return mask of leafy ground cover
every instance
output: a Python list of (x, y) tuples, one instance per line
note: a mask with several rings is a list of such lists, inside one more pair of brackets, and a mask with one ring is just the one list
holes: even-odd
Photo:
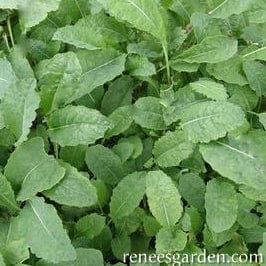
[(202, 252), (232, 254), (266, 253), (266, 46), (266, 2), (262, 0), (36, 0), (0, 0), (1, 41), (0, 82), (0, 265), (28, 265), (47, 266), (58, 265), (97, 266), (110, 265), (123, 266), (123, 253), (173, 253), (189, 254)]

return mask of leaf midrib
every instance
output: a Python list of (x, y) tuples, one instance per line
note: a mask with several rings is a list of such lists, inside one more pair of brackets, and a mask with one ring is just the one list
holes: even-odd
[[(118, 209), (117, 209), (114, 215), (112, 215), (112, 219), (116, 218), (120, 211), (124, 206), (132, 197), (132, 196), (136, 194), (134, 190), (131, 190), (130, 194), (128, 196), (124, 201), (122, 204), (121, 203)], [(142, 179), (138, 180), (138, 182), (139, 184), (137, 185), (141, 184), (141, 181), (143, 181), (143, 179)]]
[(66, 125), (56, 127), (50, 128), (49, 127), (49, 131), (55, 131), (68, 128), (70, 127), (83, 126), (92, 126), (92, 127), (96, 125), (86, 122), (77, 122), (79, 123), (74, 123)]
[(151, 23), (154, 28), (156, 28), (156, 25), (155, 24), (149, 16), (136, 4), (134, 3), (130, 0), (125, 0), (136, 9)]
[(227, 144), (223, 143), (219, 141), (216, 141), (217, 144), (218, 142), (218, 144), (227, 148), (240, 154), (249, 158), (253, 160), (257, 160), (256, 159), (254, 156), (247, 153), (238, 149)]
[(52, 240), (55, 241), (57, 240), (53, 237), (53, 235), (52, 234), (47, 227), (41, 218), (37, 211), (32, 204), (30, 200), (29, 203), (29, 204), (33, 211), (35, 215), (39, 221), (41, 225), (47, 233)]
[(10, 200), (4, 195), (2, 194), (4, 193), (0, 193), (0, 200), (2, 197), (2, 201), (7, 203), (8, 205), (13, 206), (11, 207), (17, 210), (21, 210), (17, 207), (19, 206), (17, 206)]
[(91, 73), (92, 72), (97, 71), (97, 70), (102, 68), (112, 63), (116, 60), (121, 58), (123, 55), (124, 54), (122, 54), (118, 56), (114, 58), (113, 58), (110, 60), (96, 67), (93, 67), (95, 68), (89, 70), (85, 72), (81, 75), (81, 78)]
[(182, 124), (181, 125), (182, 129), (183, 127), (196, 122), (207, 119), (214, 117), (220, 116), (222, 114), (211, 114), (213, 115), (204, 116), (193, 119), (186, 122)]

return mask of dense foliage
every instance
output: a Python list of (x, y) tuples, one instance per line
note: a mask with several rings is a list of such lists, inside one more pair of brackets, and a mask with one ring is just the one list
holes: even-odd
[(30, 265), (45, 266), (58, 265), (95, 266), (111, 265), (123, 266), (123, 253), (201, 253), (205, 249), (210, 253), (266, 253), (266, 46), (266, 0), (44, 0), (0, 0), (1, 41), (0, 84), (0, 265)]

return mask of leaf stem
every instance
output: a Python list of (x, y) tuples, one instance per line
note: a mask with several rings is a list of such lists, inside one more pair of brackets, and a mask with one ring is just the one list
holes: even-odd
[(75, 3), (82, 17), (84, 17), (84, 15), (77, 0), (75, 0)]
[(170, 73), (170, 68), (168, 56), (168, 52), (167, 48), (165, 44), (161, 45), (163, 46), (163, 51), (165, 59), (166, 66), (167, 76), (167, 80), (169, 84), (171, 80)]
[(157, 72), (161, 72), (162, 70), (166, 69), (166, 66), (163, 66), (157, 70)]
[(227, 3), (229, 0), (226, 0), (224, 1), (219, 5), (212, 10), (207, 13), (210, 15), (217, 10)]
[(54, 151), (56, 159), (60, 158), (59, 157), (58, 144), (54, 143)]
[(8, 17), (7, 20), (7, 25), (10, 38), (12, 46), (13, 48), (15, 44), (13, 36), (12, 29), (10, 21), (10, 17)]
[(11, 50), (11, 49), (9, 45), (8, 39), (6, 33), (3, 34), (4, 41), (6, 45), (7, 49), (10, 54)]
[(248, 113), (258, 116), (259, 114), (255, 112), (251, 111), (245, 111)]

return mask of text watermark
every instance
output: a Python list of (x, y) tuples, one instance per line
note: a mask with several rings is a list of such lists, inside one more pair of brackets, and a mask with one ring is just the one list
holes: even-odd
[(128, 261), (132, 264), (141, 263), (145, 265), (145, 263), (155, 264), (156, 263), (165, 263), (170, 264), (173, 266), (179, 266), (187, 264), (221, 264), (234, 264), (238, 263), (242, 264), (252, 263), (256, 263), (260, 264), (263, 263), (264, 259), (262, 254), (239, 254), (237, 253), (230, 256), (227, 254), (207, 254), (207, 251), (204, 249), (202, 253), (198, 254), (186, 254), (182, 253), (182, 254), (177, 253), (173, 254), (172, 253), (160, 254), (151, 253), (151, 254), (142, 253), (136, 254), (138, 253), (128, 253), (123, 255), (124, 264)]

